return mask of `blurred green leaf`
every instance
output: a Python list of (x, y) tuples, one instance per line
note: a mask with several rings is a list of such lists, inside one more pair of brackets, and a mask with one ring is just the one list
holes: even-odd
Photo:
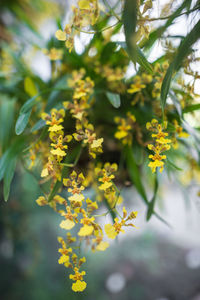
[(31, 110), (33, 106), (37, 103), (37, 99), (40, 94), (40, 93), (36, 95), (27, 100), (23, 105), (20, 110), (20, 114), (23, 114)]
[(143, 53), (141, 49), (137, 46), (135, 46), (135, 57), (132, 56), (132, 54), (128, 53), (128, 50), (125, 42), (117, 42), (117, 44), (121, 46), (129, 55), (131, 59), (134, 63), (136, 62), (146, 70), (147, 72), (152, 73), (153, 73), (153, 70), (151, 65), (146, 58)]
[(106, 95), (111, 104), (116, 108), (119, 108), (121, 104), (120, 96), (119, 95), (115, 93), (107, 92)]
[(19, 135), (23, 132), (27, 125), (32, 111), (32, 109), (28, 111), (19, 115), (19, 116), (16, 123), (15, 130), (16, 134)]
[(125, 37), (128, 51), (129, 54), (134, 57), (135, 49), (135, 32), (137, 21), (137, 1), (135, 0), (125, 0), (125, 2), (123, 14), (122, 18), (123, 20)]
[(136, 60), (138, 64), (139, 62), (139, 65), (143, 67), (147, 72), (152, 73), (153, 73), (153, 70), (151, 65), (148, 61), (139, 47), (137, 45), (136, 50)]
[(157, 173), (155, 177), (154, 193), (154, 194), (151, 201), (149, 202), (146, 218), (146, 220), (149, 221), (154, 212), (155, 202), (157, 194), (158, 188), (158, 182)]
[(0, 104), (0, 143), (3, 153), (8, 146), (10, 139), (12, 135), (12, 131), (14, 123), (14, 116), (15, 110), (16, 98), (10, 98), (5, 95), (1, 95)]
[(167, 28), (173, 24), (173, 22), (187, 6), (189, 1), (190, 2), (192, 1), (190, 0), (185, 0), (171, 15), (168, 19), (165, 24), (154, 31), (150, 33), (149, 37), (147, 40), (146, 38), (140, 42), (139, 46), (142, 48), (144, 47), (145, 51), (148, 51), (154, 44), (160, 38)]
[(195, 111), (200, 109), (200, 104), (192, 104), (194, 105), (190, 105), (186, 107), (183, 109), (183, 113), (187, 113)]
[(44, 120), (40, 119), (31, 129), (31, 132), (34, 132), (44, 127), (45, 125), (46, 124)]
[(190, 53), (192, 49), (191, 48), (194, 43), (200, 38), (200, 21), (198, 21), (191, 31), (182, 41), (177, 51), (176, 55), (174, 59), (170, 65), (163, 80), (162, 86), (161, 89), (161, 106), (163, 113), (165, 108), (166, 100), (169, 90), (171, 81), (174, 71), (178, 71), (181, 66), (184, 59)]
[(12, 160), (10, 160), (6, 169), (6, 171), (4, 177), (4, 183), (3, 188), (4, 200), (7, 201), (9, 196), (10, 191), (10, 187), (14, 174), (16, 166), (16, 165), (17, 160), (15, 156)]
[(141, 180), (141, 175), (138, 167), (135, 160), (133, 153), (132, 148), (128, 146), (126, 146), (125, 151), (126, 161), (127, 167), (130, 177), (138, 192), (141, 196), (143, 200), (146, 204), (148, 204), (148, 200), (146, 194), (143, 184)]

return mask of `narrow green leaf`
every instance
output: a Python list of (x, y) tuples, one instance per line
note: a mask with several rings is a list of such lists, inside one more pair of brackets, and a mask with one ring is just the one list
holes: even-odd
[(150, 202), (148, 206), (147, 214), (146, 216), (146, 220), (149, 221), (151, 217), (154, 213), (155, 202), (157, 194), (158, 188), (158, 180), (157, 175), (156, 173), (155, 181), (154, 190), (154, 194), (151, 201)]
[(148, 51), (162, 35), (168, 27), (172, 25), (174, 20), (179, 16), (182, 11), (186, 8), (188, 1), (192, 1), (190, 0), (186, 0), (181, 3), (181, 4), (171, 15), (168, 19), (165, 24), (152, 32), (150, 34), (148, 39), (144, 38), (145, 39), (141, 41), (139, 45), (142, 49), (144, 46), (145, 51)]
[(137, 1), (135, 0), (125, 0), (125, 2), (123, 14), (122, 18), (123, 20), (125, 37), (128, 50), (132, 55), (135, 51), (135, 32), (137, 21)]
[(137, 46), (135, 46), (135, 56), (134, 56), (128, 52), (127, 46), (125, 42), (117, 42), (117, 44), (121, 46), (128, 54), (129, 55), (131, 60), (135, 63), (136, 62), (146, 70), (147, 72), (152, 73), (153, 73), (153, 70), (151, 65), (146, 58), (141, 49)]
[(20, 114), (18, 118), (16, 123), (15, 130), (16, 134), (19, 135), (23, 132), (27, 125), (31, 114), (32, 110), (30, 110), (22, 114)]
[(40, 94), (40, 93), (36, 95), (26, 101), (23, 105), (20, 110), (20, 114), (23, 114), (29, 111), (30, 111), (30, 108), (31, 110), (33, 106), (37, 103), (37, 99)]
[(31, 132), (34, 132), (44, 127), (45, 125), (46, 124), (44, 120), (40, 119), (31, 129)]
[(119, 108), (121, 104), (120, 96), (119, 95), (115, 93), (107, 92), (106, 95), (111, 104), (116, 108)]
[(139, 169), (135, 161), (135, 159), (131, 147), (127, 146), (125, 149), (126, 159), (127, 168), (131, 179), (135, 186), (138, 192), (141, 196), (143, 200), (146, 204), (148, 204), (148, 200), (146, 194), (143, 184), (141, 180), (141, 175), (139, 171)]
[(10, 160), (4, 176), (4, 181), (3, 190), (4, 196), (4, 200), (7, 201), (9, 196), (10, 191), (10, 187), (14, 174), (16, 166), (17, 159), (16, 158), (16, 157), (11, 160)]
[(187, 113), (195, 111), (200, 109), (200, 104), (192, 104), (194, 105), (190, 105), (186, 107), (183, 109), (183, 113)]
[(169, 95), (171, 99), (172, 100), (175, 107), (180, 117), (182, 117), (183, 111), (182, 113), (182, 108), (180, 102), (177, 97), (175, 93), (173, 93), (175, 92), (171, 90), (169, 93)]
[(167, 96), (169, 90), (172, 77), (174, 69), (174, 64), (171, 64), (168, 69), (162, 83), (161, 92), (161, 106), (163, 113), (164, 111), (165, 106), (166, 102)]
[(10, 154), (9, 148), (3, 155), (0, 160), (0, 182), (4, 176), (4, 175), (7, 165), (9, 158), (9, 152)]
[(169, 91), (170, 85), (174, 71), (178, 71), (181, 66), (184, 59), (192, 50), (192, 46), (200, 37), (200, 21), (198, 21), (191, 31), (182, 41), (178, 49), (174, 59), (170, 65), (163, 80), (162, 86), (161, 89), (161, 106), (163, 113), (165, 108), (166, 100)]
[(184, 171), (182, 170), (184, 169), (180, 168), (173, 163), (168, 159), (166, 160), (166, 164), (169, 164), (171, 166), (175, 169), (179, 171)]
[(8, 146), (10, 141), (10, 139), (13, 133), (14, 120), (14, 116), (15, 108), (16, 98), (11, 98), (5, 95), (1, 95), (0, 104), (0, 139), (1, 151), (2, 149), (3, 153)]
[(139, 47), (136, 47), (136, 62), (140, 64), (139, 65), (143, 67), (147, 72), (152, 73), (153, 73), (153, 70), (151, 65), (148, 61)]

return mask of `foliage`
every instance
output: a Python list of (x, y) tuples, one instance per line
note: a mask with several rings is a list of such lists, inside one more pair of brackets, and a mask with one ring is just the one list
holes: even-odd
[[(151, 16), (156, 7), (152, 0), (141, 1), (131, 0), (118, 1), (114, 4), (107, 1), (89, 0), (78, 0), (76, 6), (72, 7), (72, 17), (67, 25), (61, 26), (63, 7), (55, 3), (48, 4), (39, 0), (32, 3), (21, 1), (16, 5), (11, 2), (7, 8), (11, 12), (13, 24), (9, 28), (3, 27), (1, 49), (0, 82), (0, 129), (1, 150), (0, 177), (4, 185), (4, 199), (8, 201), (10, 186), (16, 167), (32, 173), (37, 180), (43, 194), (35, 201), (41, 206), (47, 205), (62, 217), (60, 227), (68, 232), (65, 238), (58, 237), (60, 257), (58, 263), (73, 270), (70, 276), (73, 291), (80, 292), (86, 288), (85, 273), (81, 269), (86, 260), (81, 254), (82, 249), (87, 246), (93, 251), (103, 251), (110, 246), (104, 236), (104, 231), (109, 239), (114, 239), (129, 226), (135, 228), (134, 220), (137, 216), (137, 211), (127, 212), (125, 205), (120, 210), (122, 201), (121, 190), (130, 180), (147, 207), (147, 221), (153, 215), (168, 224), (155, 210), (157, 197), (161, 182), (161, 174), (165, 168), (168, 174), (173, 174), (175, 180), (186, 184), (199, 179), (200, 172), (199, 163), (200, 146), (199, 127), (191, 127), (184, 116), (189, 114), (193, 124), (197, 124), (196, 113), (200, 107), (196, 100), (195, 83), (200, 79), (200, 75), (192, 69), (193, 63), (199, 61), (195, 48), (196, 42), (200, 36), (200, 20), (196, 20), (187, 36), (175, 36), (168, 34), (168, 28), (181, 16), (194, 15), (199, 8), (199, 1), (182, 1), (178, 8), (174, 0), (168, 2), (157, 18)], [(51, 77), (45, 81), (31, 63), (35, 52), (39, 53), (48, 60), (51, 68)], [(46, 20), (49, 16), (58, 28), (46, 42), (41, 34), (42, 20)], [(164, 54), (150, 63), (148, 56), (158, 40), (162, 41)], [(81, 54), (75, 49), (78, 37), (91, 37)], [(105, 225), (104, 230), (98, 220), (110, 213), (113, 221)], [(116, 40), (124, 30), (125, 41)], [(149, 189), (153, 189), (153, 197), (149, 196)], [(134, 72), (134, 76), (128, 73), (131, 67)], [(190, 83), (186, 82), (185, 75), (189, 76)], [(89, 198), (88, 190), (94, 191)], [(176, 48), (174, 41), (180, 43)]]

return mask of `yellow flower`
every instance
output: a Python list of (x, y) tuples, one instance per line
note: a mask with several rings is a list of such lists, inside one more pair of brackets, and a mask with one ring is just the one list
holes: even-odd
[(44, 168), (41, 173), (41, 177), (45, 177), (49, 175), (48, 168)]
[(102, 141), (103, 143), (103, 138), (99, 138), (101, 139), (94, 140), (91, 145), (91, 148), (96, 148), (101, 147)]
[(72, 221), (68, 219), (65, 219), (67, 220), (63, 220), (60, 224), (60, 227), (64, 229), (68, 230), (72, 229), (75, 225), (76, 224)]
[(75, 194), (67, 198), (71, 201), (80, 202), (84, 200), (86, 198), (82, 195), (84, 194), (80, 194), (76, 193)]
[(90, 225), (83, 225), (85, 226), (81, 227), (80, 231), (78, 233), (79, 236), (86, 236), (91, 235), (94, 229), (94, 227)]
[(59, 30), (56, 31), (55, 36), (58, 40), (62, 41), (66, 41), (66, 33), (63, 31), (59, 29)]
[(44, 206), (48, 204), (47, 199), (46, 201), (45, 197), (41, 196), (36, 200), (36, 203), (40, 206)]
[(58, 263), (60, 264), (64, 264), (69, 262), (70, 257), (67, 255), (63, 255), (59, 258)]
[(52, 132), (56, 132), (62, 130), (63, 128), (63, 126), (62, 125), (58, 125), (56, 124), (54, 125), (50, 127), (49, 127), (48, 131)]
[(99, 187), (100, 190), (104, 190), (104, 191), (111, 187), (112, 186), (112, 182), (106, 182), (101, 185)]
[(84, 289), (85, 291), (85, 289), (87, 285), (88, 284), (84, 281), (77, 280), (76, 282), (72, 284), (72, 290), (75, 292), (82, 292)]
[(155, 118), (151, 122), (147, 122), (146, 127), (149, 130), (154, 132), (156, 132), (152, 134), (152, 136), (155, 140), (155, 145), (153, 144), (149, 144), (147, 145), (148, 149), (154, 152), (154, 155), (149, 155), (149, 158), (153, 160), (147, 165), (152, 169), (152, 173), (156, 173), (156, 168), (160, 168), (160, 172), (162, 172), (164, 168), (164, 164), (163, 160), (166, 159), (166, 155), (161, 155), (162, 152), (167, 151), (171, 148), (170, 143), (172, 142), (171, 139), (167, 139), (168, 133), (162, 131), (167, 127), (167, 122), (164, 122), (164, 125), (161, 126)]
[(59, 148), (55, 149), (54, 149), (50, 151), (53, 155), (61, 156), (63, 156), (61, 157), (66, 156), (66, 152), (62, 150)]
[(96, 250), (99, 251), (104, 251), (109, 247), (109, 243), (108, 242), (104, 242), (102, 241), (97, 245)]
[(88, 0), (80, 0), (78, 3), (79, 8), (82, 9), (90, 9), (91, 8)]
[(109, 238), (114, 239), (115, 239), (116, 235), (117, 237), (117, 232), (116, 232), (114, 227), (110, 224), (106, 224), (104, 228), (106, 233)]

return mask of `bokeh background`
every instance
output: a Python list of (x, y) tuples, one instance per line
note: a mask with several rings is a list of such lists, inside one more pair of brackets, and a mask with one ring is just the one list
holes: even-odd
[[(2, 183), (0, 187), (0, 300), (7, 300), (65, 300), (81, 299), (94, 300), (184, 300), (200, 300), (200, 240), (199, 236), (200, 220), (200, 201), (197, 195), (198, 186), (191, 185), (183, 192), (166, 173), (163, 177), (164, 184), (157, 205), (157, 210), (161, 212), (171, 225), (171, 229), (153, 217), (147, 224), (145, 218), (145, 209), (137, 192), (131, 187), (123, 188), (122, 193), (129, 210), (138, 210), (138, 216), (136, 224), (140, 229), (129, 231), (117, 239), (106, 252), (96, 253), (86, 252), (87, 264), (86, 268), (88, 288), (81, 294), (73, 293), (66, 268), (57, 264), (58, 250), (57, 236), (63, 233), (59, 228), (60, 218), (48, 207), (38, 207), (35, 200), (41, 193), (36, 180), (30, 173), (26, 173), (19, 164), (13, 182), (9, 200), (6, 204), (3, 199)], [(1, 0), (0, 5), (0, 36), (1, 42), (12, 42), (13, 36), (20, 34), (20, 40), (18, 44), (27, 54), (27, 59), (30, 58), (29, 41), (33, 40), (41, 47), (45, 47), (45, 43), (55, 32), (57, 28), (55, 15), (60, 13), (59, 9), (55, 10), (53, 2), (49, 1)], [(31, 55), (30, 67), (44, 80), (48, 80), (50, 75), (50, 62), (36, 47)], [(75, 50), (80, 55), (91, 38), (82, 33), (75, 41)], [(170, 28), (174, 34), (184, 34), (188, 29), (184, 17)], [(65, 8), (61, 17), (64, 25), (70, 13), (69, 7), (73, 1), (56, 1), (56, 4), (61, 3)], [(162, 48), (158, 43), (151, 55), (150, 60), (161, 54)], [(40, 26), (40, 32), (42, 40), (35, 35), (34, 30), (36, 24)], [(129, 66), (127, 77), (134, 73), (132, 64)], [(124, 37), (122, 32), (117, 38), (122, 41)], [(158, 9), (154, 15), (159, 15), (159, 0)], [(15, 36), (14, 41), (18, 43)]]

